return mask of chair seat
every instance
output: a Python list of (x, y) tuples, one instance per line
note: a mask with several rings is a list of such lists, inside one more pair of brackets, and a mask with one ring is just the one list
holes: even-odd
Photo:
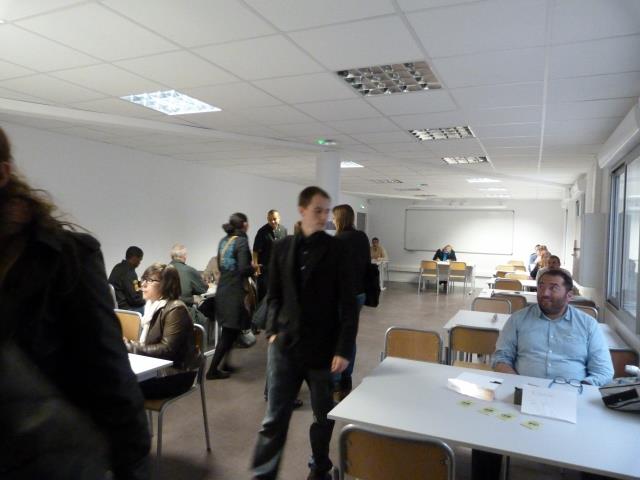
[(476, 363), (461, 361), (457, 360), (453, 362), (453, 366), (464, 368), (476, 369), (480, 370), (489, 371), (493, 371), (493, 370), (490, 365), (481, 363)]
[(190, 393), (194, 390), (197, 390), (197, 385), (193, 385), (190, 389), (183, 393), (179, 395), (168, 397), (161, 399), (144, 399), (144, 409), (159, 412), (166, 404), (178, 399)]

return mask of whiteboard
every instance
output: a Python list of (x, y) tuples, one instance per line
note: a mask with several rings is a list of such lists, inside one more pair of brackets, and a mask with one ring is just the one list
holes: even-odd
[(405, 212), (405, 230), (404, 249), (411, 251), (435, 251), (450, 243), (456, 252), (513, 255), (514, 221), (514, 210), (468, 209), (441, 209), (407, 208)]

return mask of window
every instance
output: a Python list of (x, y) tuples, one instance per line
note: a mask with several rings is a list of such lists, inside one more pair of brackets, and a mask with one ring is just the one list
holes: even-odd
[(638, 264), (640, 249), (640, 158), (636, 158), (620, 167), (612, 173), (611, 181), (608, 270), (607, 295), (607, 300), (620, 311), (620, 318), (633, 332), (638, 332), (637, 321), (638, 275), (639, 271)]

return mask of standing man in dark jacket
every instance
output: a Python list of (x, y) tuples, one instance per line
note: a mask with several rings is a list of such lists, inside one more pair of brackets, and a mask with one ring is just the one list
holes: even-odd
[(334, 422), (326, 417), (333, 407), (332, 392), (332, 373), (341, 372), (347, 367), (357, 332), (357, 310), (352, 267), (343, 243), (323, 232), (329, 215), (330, 196), (318, 187), (308, 187), (299, 194), (298, 207), (301, 217), (301, 232), (275, 243), (270, 264), (270, 278), (268, 290), (268, 315), (266, 333), (270, 343), (268, 355), (268, 399), (267, 410), (259, 433), (252, 464), (252, 475), (259, 479), (276, 479), (285, 443), (294, 401), (303, 380), (308, 383), (314, 420), (310, 428), (310, 440), (312, 452), (308, 480), (326, 480), (333, 465), (329, 458), (329, 448)]
[(143, 258), (143, 250), (136, 246), (131, 246), (126, 250), (125, 259), (113, 267), (108, 280), (110, 284), (114, 287), (118, 308), (128, 310), (136, 311), (142, 314), (144, 310), (145, 301), (143, 300), (138, 278), (137, 274), (135, 270), (140, 264)]
[[(140, 389), (130, 366), (119, 323), (114, 313), (99, 244), (92, 236), (72, 231), (52, 214), (54, 207), (14, 173), (8, 139), (0, 128), (0, 343), (9, 342), (32, 364), (33, 373), (53, 387), (67, 401), (91, 419), (91, 423), (107, 441), (109, 453), (108, 464), (115, 480), (140, 480), (149, 478), (148, 457), (150, 442)], [(43, 429), (43, 415), (37, 414), (30, 417), (13, 417), (5, 408), (3, 418), (10, 419), (14, 429), (0, 428), (0, 442), (3, 446), (0, 476), (12, 478), (59, 478), (69, 456), (62, 451), (67, 441), (63, 432)], [(84, 457), (77, 449), (75, 459), (81, 463)], [(62, 477), (70, 480), (82, 477), (69, 475)], [(44, 400), (36, 405), (43, 408), (47, 406)], [(33, 465), (41, 466), (41, 472), (34, 471)]]
[(258, 296), (258, 303), (266, 295), (268, 283), (269, 265), (273, 245), (275, 241), (285, 238), (287, 235), (287, 229), (280, 224), (280, 215), (278, 211), (271, 209), (267, 214), (267, 224), (263, 225), (257, 232), (254, 240), (253, 249), (253, 262), (256, 267)]

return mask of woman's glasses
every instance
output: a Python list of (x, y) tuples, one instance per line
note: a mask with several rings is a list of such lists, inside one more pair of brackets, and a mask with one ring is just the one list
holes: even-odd
[(549, 385), (548, 388), (550, 388), (555, 384), (567, 384), (574, 387), (578, 388), (578, 391), (580, 395), (583, 391), (583, 385), (579, 380), (575, 379), (566, 379), (563, 377), (555, 377)]
[(158, 283), (161, 281), (157, 279), (142, 278), (141, 283), (144, 284), (154, 283)]

